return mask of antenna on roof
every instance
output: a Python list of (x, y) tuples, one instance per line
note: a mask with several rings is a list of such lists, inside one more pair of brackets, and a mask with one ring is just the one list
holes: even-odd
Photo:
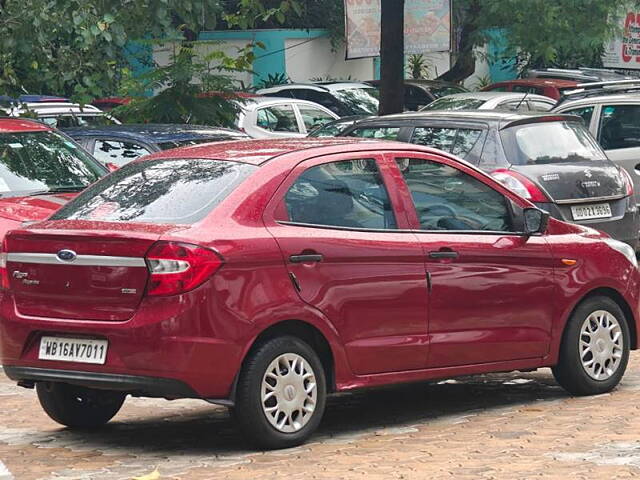
[(525, 100), (529, 94), (531, 92), (527, 91), (518, 104), (515, 109), (515, 111), (518, 111), (520, 107)]

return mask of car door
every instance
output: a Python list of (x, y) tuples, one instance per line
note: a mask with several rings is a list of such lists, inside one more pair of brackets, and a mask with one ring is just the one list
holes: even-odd
[(265, 212), (265, 224), (280, 246), (293, 285), (302, 300), (319, 311), (335, 326), (343, 343), (352, 370), (357, 374), (367, 374), (420, 369), (426, 365), (428, 350), (427, 325), (428, 292), (422, 248), (408, 227), (402, 204), (398, 202), (396, 184), (400, 179), (387, 174), (389, 169), (382, 155), (367, 152), (327, 156), (303, 162), (294, 169), (280, 187)]
[(388, 155), (398, 167), (405, 181), (406, 193), (413, 201), (415, 208), (410, 218), (423, 249), (430, 283), (429, 318), (430, 349), (428, 367), (435, 368), (525, 359), (541, 357), (548, 353), (554, 309), (552, 298), (554, 290), (552, 256), (544, 236), (524, 236), (515, 232), (512, 201), (469, 167), (428, 155), (399, 153)]

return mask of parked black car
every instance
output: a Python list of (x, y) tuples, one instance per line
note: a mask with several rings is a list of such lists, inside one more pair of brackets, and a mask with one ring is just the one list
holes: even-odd
[(247, 135), (239, 131), (225, 128), (192, 125), (170, 124), (129, 124), (127, 125), (113, 125), (97, 127), (82, 127), (63, 129), (64, 133), (70, 136), (98, 159), (105, 164), (111, 164), (119, 167), (143, 155), (163, 150), (195, 144), (229, 140), (248, 139)]
[(430, 112), (373, 117), (358, 122), (340, 135), (377, 139), (396, 140), (435, 147), (462, 158), (477, 167), (488, 172), (511, 189), (561, 220), (587, 225), (599, 229), (637, 249), (640, 224), (640, 216), (633, 200), (633, 183), (628, 174), (609, 160), (580, 118), (572, 115), (550, 114), (520, 114), (492, 111), (436, 111)]
[[(412, 79), (404, 81), (404, 106), (406, 110), (416, 111), (441, 97), (453, 94), (470, 92), (464, 86), (453, 83), (433, 80)], [(372, 80), (366, 82), (376, 87), (380, 86), (380, 80)]]

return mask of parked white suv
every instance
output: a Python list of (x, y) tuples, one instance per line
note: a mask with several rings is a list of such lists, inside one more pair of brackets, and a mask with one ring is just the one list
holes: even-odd
[(4, 111), (6, 115), (14, 117), (24, 116), (28, 114), (34, 115), (38, 120), (54, 128), (61, 128), (91, 126), (99, 126), (117, 124), (121, 124), (118, 120), (94, 106), (90, 105), (81, 106), (80, 104), (63, 101), (59, 101), (45, 102), (39, 101), (37, 102), (23, 102), (6, 105), (0, 108)]
[(240, 102), (240, 111), (236, 123), (237, 127), (253, 138), (305, 137), (311, 129), (340, 118), (336, 114), (321, 105), (311, 102), (289, 98), (267, 97), (251, 97)]

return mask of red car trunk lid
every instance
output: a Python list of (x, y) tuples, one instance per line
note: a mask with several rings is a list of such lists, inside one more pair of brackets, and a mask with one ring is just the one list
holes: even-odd
[[(177, 229), (175, 225), (162, 227), (155, 225), (151, 228), (147, 225), (127, 225), (126, 230), (120, 225), (81, 221), (47, 222), (53, 224), (64, 224), (64, 229), (45, 228), (31, 231), (27, 230), (11, 232), (6, 237), (7, 268), (9, 287), (13, 292), (18, 312), (23, 315), (40, 317), (105, 321), (123, 321), (131, 318), (137, 309), (144, 294), (149, 274), (144, 258), (147, 251), (166, 230)], [(91, 230), (84, 230), (90, 224)]]

